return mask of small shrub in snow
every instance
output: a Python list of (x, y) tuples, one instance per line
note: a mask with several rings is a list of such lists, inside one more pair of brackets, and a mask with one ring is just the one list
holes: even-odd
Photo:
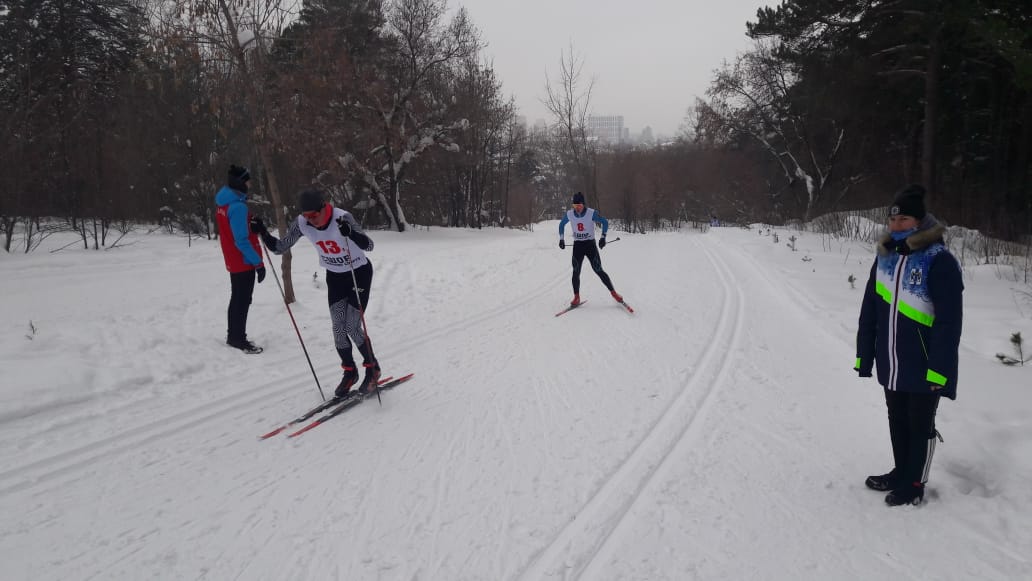
[(1017, 358), (1001, 353), (997, 353), (996, 356), (1004, 365), (1015, 365), (1019, 364), (1023, 366), (1025, 362), (1032, 360), (1032, 355), (1028, 358), (1024, 358), (1023, 353), (1023, 339), (1020, 332), (1016, 332), (1011, 335), (1010, 341), (1017, 353)]

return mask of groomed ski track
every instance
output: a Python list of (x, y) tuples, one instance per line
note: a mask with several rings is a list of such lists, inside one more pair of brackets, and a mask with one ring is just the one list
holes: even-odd
[[(175, 321), (139, 353), (155, 355), (155, 374), (101, 393), (77, 394), (0, 418), (0, 508), (10, 522), (0, 546), (9, 557), (43, 544), (56, 547), (45, 560), (12, 560), (7, 573), (18, 579), (428, 579), (468, 580), (776, 578), (764, 562), (796, 563), (788, 574), (803, 578), (912, 576), (928, 572), (891, 553), (893, 537), (879, 542), (874, 525), (885, 526), (859, 476), (885, 461), (881, 446), (857, 446), (856, 434), (883, 435), (884, 409), (874, 386), (850, 383), (851, 332), (838, 316), (814, 316), (803, 283), (786, 278), (717, 231), (632, 235), (602, 252), (603, 266), (637, 313), (629, 318), (585, 265), (581, 295), (592, 302), (559, 319), (553, 314), (570, 300), (569, 255), (555, 248), (551, 225), (534, 233), (508, 232), (485, 239), (474, 232), (380, 233), (372, 258), (376, 269), (368, 323), (385, 375), (417, 374), (412, 381), (384, 394), (382, 407), (371, 400), (298, 439), (257, 437), (317, 403), (316, 389), (273, 286), (257, 288), (248, 329), (266, 353), (248, 357), (221, 346), (225, 279), (215, 246), (202, 256), (165, 257), (210, 295), (177, 294), (140, 325)], [(294, 310), (327, 395), (338, 377), (325, 309), (325, 289), (310, 281), (314, 257), (298, 252), (294, 272), (299, 301)], [(866, 548), (883, 542), (886, 555), (878, 568), (847, 556), (858, 535)], [(196, 343), (197, 360), (159, 363), (163, 344)], [(904, 534), (929, 527), (929, 519), (902, 520), (889, 516)], [(172, 363), (180, 367), (178, 383), (158, 382), (153, 376)], [(787, 326), (808, 340), (782, 341)], [(843, 553), (834, 568), (823, 554)]]

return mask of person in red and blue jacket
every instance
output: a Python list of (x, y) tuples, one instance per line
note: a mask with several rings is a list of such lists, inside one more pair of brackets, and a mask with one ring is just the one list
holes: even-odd
[(889, 232), (877, 244), (877, 255), (868, 280), (860, 313), (855, 369), (861, 377), (872, 377), (872, 367), (876, 365), (878, 381), (883, 387), (888, 411), (890, 437), (895, 465), (887, 474), (868, 477), (865, 483), (868, 488), (889, 492), (884, 501), (891, 506), (922, 503), (936, 441), (935, 418), (940, 397), (956, 399), (958, 375), (958, 354), (962, 325), (962, 295), (964, 287), (959, 263), (944, 245), (943, 236), (945, 229), (924, 207), (924, 188), (912, 184), (899, 192), (889, 210)]
[(246, 322), (256, 280), (260, 284), (267, 274), (263, 263), (257, 234), (250, 231), (251, 216), (246, 203), (250, 174), (246, 168), (231, 165), (228, 174), (227, 184), (218, 191), (215, 197), (217, 226), (226, 267), (230, 274), (231, 286), (231, 296), (227, 314), (228, 326), (226, 344), (250, 354), (262, 353), (262, 349), (248, 340), (246, 334)]

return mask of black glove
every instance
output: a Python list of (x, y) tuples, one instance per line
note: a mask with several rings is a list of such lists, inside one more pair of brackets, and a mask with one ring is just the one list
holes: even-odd
[(340, 216), (336, 221), (341, 235), (345, 237), (349, 237), (352, 231), (350, 224), (347, 222), (343, 216)]
[(605, 247), (606, 243), (606, 239), (605, 236), (602, 236), (599, 241), (599, 247), (600, 249)]
[(565, 240), (560, 240), (559, 243), (559, 248), (561, 249), (565, 249), (566, 245), (565, 244)]
[(866, 378), (872, 377), (872, 371), (870, 370), (865, 371), (860, 369), (855, 369), (858, 373), (859, 377)]
[(256, 268), (257, 278), (257, 283), (262, 283), (266, 276), (266, 270), (264, 266), (260, 266)]
[(259, 234), (265, 246), (273, 250), (274, 251), (278, 244), (278, 240), (270, 234), (269, 234), (267, 230)]
[(266, 227), (261, 218), (257, 216), (253, 216), (250, 221), (250, 231), (259, 234), (267, 233), (268, 231)]

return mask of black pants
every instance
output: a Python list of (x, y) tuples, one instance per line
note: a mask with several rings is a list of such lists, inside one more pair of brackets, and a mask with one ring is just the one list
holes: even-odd
[(593, 270), (599, 277), (608, 290), (613, 291), (614, 287), (609, 276), (602, 268), (600, 256), (595, 240), (591, 240), (575, 241), (573, 247), (572, 264), (573, 270), (572, 279), (572, 283), (574, 294), (579, 294), (580, 284), (580, 275), (583, 259), (587, 257)]
[(927, 481), (937, 435), (935, 427), (935, 417), (940, 396), (936, 394), (924, 394), (884, 390), (888, 413), (889, 425), (895, 466), (904, 484)]
[(227, 335), (227, 340), (231, 342), (238, 342), (246, 340), (246, 325), (248, 313), (251, 302), (256, 279), (256, 270), (251, 270), (237, 273), (230, 273), (231, 285), (231, 297), (227, 313), (228, 324)]

